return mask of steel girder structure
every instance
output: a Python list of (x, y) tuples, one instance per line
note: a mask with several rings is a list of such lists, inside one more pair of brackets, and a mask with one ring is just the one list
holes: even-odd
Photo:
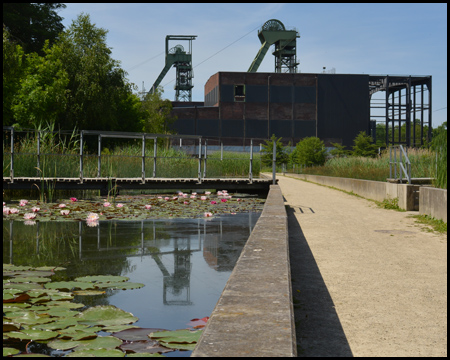
[[(424, 138), (431, 142), (432, 120), (432, 76), (411, 76), (369, 75), (370, 118), (380, 118), (384, 119), (386, 130), (385, 138), (387, 147), (390, 145), (402, 144), (410, 147), (420, 146), (424, 145)], [(378, 99), (378, 104), (372, 99), (372, 95), (380, 91), (384, 91), (385, 95), (384, 99)], [(382, 109), (383, 115), (372, 115), (372, 109)], [(428, 125), (428, 131), (424, 135), (424, 126)], [(405, 130), (402, 135), (402, 127), (405, 123)], [(425, 100), (425, 91), (428, 91), (428, 96)], [(418, 124), (420, 131), (416, 128)], [(415, 118), (418, 114), (419, 118)]]

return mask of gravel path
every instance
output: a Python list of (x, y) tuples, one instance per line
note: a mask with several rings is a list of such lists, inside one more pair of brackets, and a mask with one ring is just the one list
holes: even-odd
[(292, 282), (294, 301), (298, 351), (298, 356), (447, 356), (447, 236), (423, 231), (421, 226), (408, 216), (413, 212), (400, 212), (378, 208), (373, 202), (322, 186), (279, 175), (279, 184), (286, 201), (289, 225)]

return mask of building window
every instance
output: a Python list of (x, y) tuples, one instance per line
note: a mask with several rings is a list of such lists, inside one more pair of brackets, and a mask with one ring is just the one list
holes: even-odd
[(234, 98), (236, 102), (244, 102), (245, 100), (245, 85), (235, 85), (234, 88)]

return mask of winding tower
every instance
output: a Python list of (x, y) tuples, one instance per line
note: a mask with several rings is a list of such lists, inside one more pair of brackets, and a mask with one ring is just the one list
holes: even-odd
[[(165, 66), (150, 90), (150, 93), (153, 93), (172, 66), (176, 68), (176, 83), (174, 87), (175, 91), (175, 101), (192, 101), (192, 90), (193, 86), (192, 81), (193, 76), (192, 57), (192, 41), (198, 36), (194, 35), (166, 35), (165, 45), (166, 55)], [(169, 40), (181, 40), (188, 41), (188, 50), (186, 51), (182, 45), (177, 45), (169, 49)]]
[(248, 72), (256, 72), (260, 65), (267, 51), (271, 45), (275, 45), (275, 49), (273, 53), (275, 60), (275, 73), (296, 73), (298, 64), (296, 56), (296, 39), (300, 37), (299, 33), (295, 29), (287, 30), (283, 23), (275, 18), (270, 20), (266, 21), (258, 32), (258, 36), (262, 45), (257, 55), (248, 70)]

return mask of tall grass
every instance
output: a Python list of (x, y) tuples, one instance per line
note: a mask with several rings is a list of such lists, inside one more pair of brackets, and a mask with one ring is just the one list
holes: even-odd
[[(302, 169), (302, 173), (308, 174), (359, 179), (379, 181), (385, 181), (390, 176), (389, 167), (389, 150), (385, 150), (378, 158), (354, 157), (337, 157), (330, 159), (322, 166), (309, 167)], [(427, 149), (422, 149), (408, 148), (408, 157), (411, 163), (411, 176), (419, 178), (426, 177), (435, 178), (436, 172), (436, 155), (434, 151)]]
[[(80, 168), (79, 147), (79, 142), (73, 135), (69, 142), (65, 142), (52, 133), (48, 136), (41, 136), (40, 154), (40, 161), (38, 167), (37, 144), (37, 138), (34, 133), (29, 133), (21, 139), (15, 142), (14, 157), (14, 173), (16, 177), (78, 177)], [(139, 143), (117, 146), (112, 150), (104, 149), (101, 156), (101, 166), (100, 177), (136, 178), (142, 176), (142, 148)], [(198, 174), (198, 155), (191, 155), (179, 149), (162, 146), (157, 149), (156, 170), (156, 177), (179, 178), (196, 178)], [(223, 152), (222, 157), (220, 152), (214, 152), (207, 155), (206, 168), (206, 177), (249, 177), (249, 153)], [(98, 154), (84, 149), (83, 164), (83, 177), (98, 177)], [(151, 142), (145, 150), (145, 177), (152, 177), (154, 169), (154, 148)], [(10, 152), (8, 141), (3, 141), (3, 176), (9, 176)], [(261, 164), (259, 155), (253, 155), (253, 177), (259, 176)], [(203, 176), (205, 163), (202, 156), (201, 167), (201, 176)]]

